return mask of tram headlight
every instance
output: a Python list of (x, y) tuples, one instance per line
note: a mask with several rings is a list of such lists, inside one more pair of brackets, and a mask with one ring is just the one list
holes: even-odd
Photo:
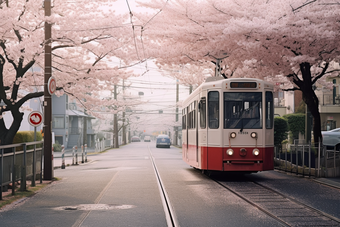
[(230, 138), (236, 138), (236, 133), (235, 132), (231, 132), (230, 134)]
[(225, 152), (230, 156), (233, 155), (234, 151), (230, 148)]
[(252, 138), (257, 138), (257, 133), (256, 132), (252, 132), (251, 135)]
[(254, 149), (253, 150), (253, 154), (254, 156), (258, 156), (260, 153), (260, 151), (256, 148)]

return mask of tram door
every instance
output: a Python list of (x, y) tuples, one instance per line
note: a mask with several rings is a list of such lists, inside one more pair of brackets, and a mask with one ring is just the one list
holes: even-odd
[[(186, 140), (186, 144), (185, 155), (186, 159), (188, 159), (189, 139), (188, 124), (189, 123), (187, 123), (186, 127), (185, 136)], [(189, 122), (188, 121), (188, 113), (189, 107), (187, 107), (186, 110), (186, 116), (185, 114), (186, 118), (186, 122)]]
[(198, 149), (197, 126), (198, 128), (197, 121), (198, 116), (197, 111), (198, 101), (196, 100), (194, 101), (188, 105), (187, 110), (187, 129), (186, 133), (187, 139), (186, 138), (187, 144), (187, 150), (186, 155), (187, 159), (193, 166), (197, 166), (198, 164), (198, 157), (197, 152), (198, 154)]
[(222, 131), (220, 127), (221, 123), (220, 96), (219, 91), (215, 90), (209, 90), (207, 96), (207, 162), (206, 164), (208, 169), (213, 170), (221, 170), (221, 165), (220, 161), (219, 148), (221, 147), (222, 137), (221, 133)]
[[(198, 106), (198, 112), (197, 139), (197, 162), (201, 164), (200, 165), (199, 167), (204, 169), (206, 166), (206, 158), (204, 158), (206, 154), (207, 142), (207, 104), (206, 100), (207, 92), (203, 90)], [(205, 162), (205, 163), (201, 163), (204, 162)]]

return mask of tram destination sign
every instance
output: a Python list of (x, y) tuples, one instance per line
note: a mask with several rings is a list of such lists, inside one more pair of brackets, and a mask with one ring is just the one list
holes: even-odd
[(257, 82), (230, 82), (230, 88), (257, 88)]

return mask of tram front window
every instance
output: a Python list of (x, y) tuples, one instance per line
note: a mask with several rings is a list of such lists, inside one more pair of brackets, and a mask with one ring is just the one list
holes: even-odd
[(224, 92), (224, 128), (227, 129), (262, 129), (262, 92)]

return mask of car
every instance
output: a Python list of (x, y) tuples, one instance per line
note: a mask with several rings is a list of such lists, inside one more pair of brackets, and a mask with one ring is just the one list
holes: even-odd
[(156, 141), (156, 148), (163, 147), (165, 147), (170, 148), (171, 144), (170, 137), (167, 135), (161, 134), (157, 136)]
[(337, 151), (339, 151), (340, 149), (340, 128), (338, 128), (328, 131), (322, 131), (321, 134), (322, 132), (323, 141), (323, 145), (327, 147), (327, 149), (332, 150), (334, 150), (334, 146)]
[(131, 142), (140, 142), (141, 141), (139, 137), (137, 136), (132, 136), (131, 138)]
[(145, 136), (144, 138), (144, 142), (150, 142), (151, 141), (151, 137), (149, 136)]

